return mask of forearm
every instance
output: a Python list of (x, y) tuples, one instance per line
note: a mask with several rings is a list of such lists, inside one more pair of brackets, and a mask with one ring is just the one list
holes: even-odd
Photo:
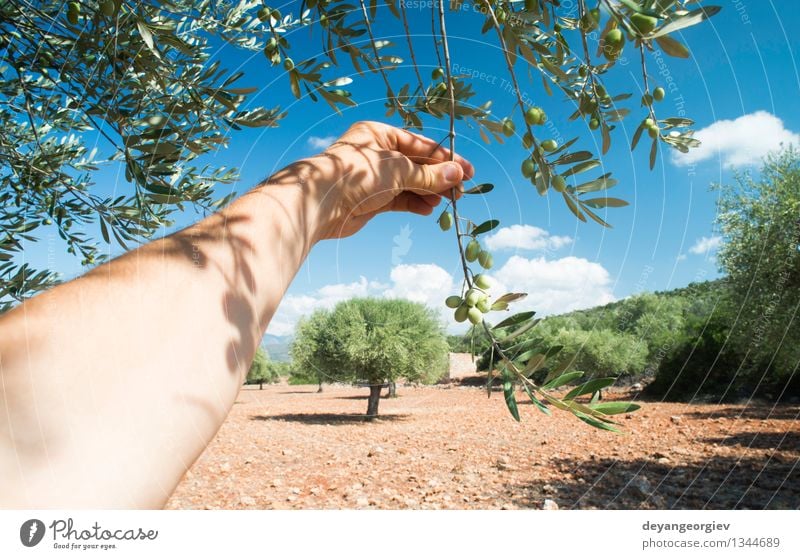
[(7, 430), (0, 433), (0, 476), (3, 480), (2, 507), (70, 506), (151, 507), (163, 505), (183, 473), (207, 445), (231, 407), (265, 329), (280, 300), (315, 239), (315, 211), (285, 173), (282, 186), (263, 187), (248, 193), (222, 212), (176, 234), (143, 247), (28, 302), (0, 318), (2, 397), (0, 414), (10, 419)]

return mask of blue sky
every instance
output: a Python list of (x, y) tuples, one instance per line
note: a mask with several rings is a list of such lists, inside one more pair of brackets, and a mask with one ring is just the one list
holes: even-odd
[[(795, 56), (800, 54), (800, 39), (789, 30), (800, 28), (800, 15), (791, 2), (749, 2), (717, 0), (724, 10), (709, 22), (686, 31), (680, 36), (694, 54), (691, 60), (649, 58), (649, 71), (662, 86), (669, 75), (675, 84), (665, 100), (657, 106), (659, 117), (678, 116), (681, 110), (694, 120), (704, 147), (683, 160), (662, 146), (656, 168), (649, 172), (645, 144), (631, 155), (628, 140), (639, 122), (638, 103), (624, 102), (634, 112), (614, 133), (611, 152), (602, 159), (606, 171), (612, 171), (620, 183), (609, 194), (630, 201), (629, 207), (610, 210), (606, 217), (614, 229), (577, 221), (558, 196), (541, 197), (518, 171), (524, 152), (517, 139), (502, 145), (482, 143), (476, 131), (460, 125), (456, 149), (476, 165), (476, 182), (493, 182), (495, 191), (460, 204), (460, 210), (475, 221), (491, 217), (500, 219), (503, 230), (490, 242), (495, 249), (494, 272), (501, 287), (532, 293), (525, 306), (552, 313), (608, 302), (640, 291), (668, 289), (719, 276), (714, 256), (715, 193), (708, 190), (711, 183), (730, 181), (732, 168), (754, 168), (759, 156), (782, 142), (797, 142), (800, 123), (797, 102), (800, 86)], [(297, 276), (268, 333), (287, 334), (300, 314), (353, 295), (403, 296), (441, 307), (444, 296), (458, 289), (459, 269), (453, 233), (442, 233), (436, 224), (437, 212), (429, 218), (400, 214), (382, 214), (353, 238), (319, 243)], [(233, 132), (229, 148), (215, 155), (216, 162), (241, 168), (239, 193), (291, 161), (312, 154), (358, 119), (384, 120), (383, 85), (377, 75), (354, 76), (356, 82), (348, 87), (359, 105), (337, 116), (324, 104), (293, 100), (283, 69), (270, 67), (260, 53), (248, 59), (229, 47), (216, 53), (229, 66), (241, 65), (246, 74), (241, 83), (263, 88), (252, 102), (284, 106), (290, 112), (278, 129)], [(474, 81), (476, 105), (493, 98), (493, 113), (501, 118), (511, 113), (514, 95), (502, 86), (505, 66), (494, 35), (480, 35), (481, 15), (464, 12), (447, 14), (452, 57), (458, 71), (485, 73)], [(560, 96), (546, 97), (537, 74), (528, 80), (521, 59), (517, 66), (524, 92), (547, 111), (552, 125), (546, 133), (568, 139), (581, 134), (582, 145), (599, 153), (599, 135), (591, 134), (583, 121), (567, 122), (572, 109)], [(431, 45), (429, 4), (407, 3), (417, 57), (426, 79), (437, 64)], [(377, 38), (392, 38), (397, 45), (385, 51), (409, 59), (397, 21), (382, 7), (375, 22)], [(610, 93), (639, 92), (639, 65), (620, 63), (608, 79)], [(298, 60), (319, 54), (319, 39), (302, 30), (289, 34)], [(126, 189), (123, 178), (107, 171), (98, 176), (102, 188)], [(79, 272), (78, 263), (58, 254), (54, 263), (67, 278)], [(430, 120), (424, 133), (438, 140), (445, 136), (446, 122)], [(413, 77), (408, 66), (392, 72), (398, 85)], [(47, 241), (31, 249), (33, 260), (44, 258)], [(189, 224), (194, 216), (186, 215), (179, 224)], [(284, 14), (300, 4), (282, 7)]]

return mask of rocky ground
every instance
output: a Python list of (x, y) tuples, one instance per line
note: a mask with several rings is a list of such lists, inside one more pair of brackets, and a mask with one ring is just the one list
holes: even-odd
[[(500, 393), (487, 400), (485, 391), (475, 387), (398, 387), (399, 398), (382, 400), (380, 419), (365, 423), (360, 416), (366, 409), (366, 389), (326, 385), (324, 393), (316, 393), (316, 387), (281, 385), (244, 388), (219, 434), (182, 481), (169, 503), (168, 508), (251, 508), (334, 509), (343, 508), (484, 509), (543, 508), (618, 509), (701, 508), (800, 509), (800, 406), (679, 404), (653, 402), (623, 420), (625, 435), (598, 431), (562, 412), (547, 418), (529, 405), (521, 405), (522, 423), (515, 423), (506, 410)], [(631, 397), (620, 392), (610, 397)]]

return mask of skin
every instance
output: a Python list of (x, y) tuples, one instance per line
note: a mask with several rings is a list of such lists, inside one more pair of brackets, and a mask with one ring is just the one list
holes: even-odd
[(213, 438), (233, 404), (260, 341), (286, 289), (313, 246), (321, 240), (351, 236), (382, 211), (405, 211), (429, 216), (443, 196), (459, 195), (462, 181), (472, 177), (473, 165), (457, 155), (452, 163), (449, 152), (429, 139), (376, 122), (359, 122), (321, 154), (289, 165), (218, 213), (168, 237), (146, 244), (80, 277), (33, 298), (0, 317), (0, 508), (156, 508), (164, 505), (181, 478)]

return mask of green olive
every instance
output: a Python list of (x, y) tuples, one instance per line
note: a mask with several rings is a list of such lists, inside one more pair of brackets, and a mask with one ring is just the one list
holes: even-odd
[(646, 118), (643, 122), (643, 123), (645, 127), (649, 128), (653, 127), (655, 123), (654, 122), (652, 118)]
[(595, 130), (599, 128), (600, 124), (599, 120), (595, 118), (592, 118), (589, 122), (589, 127), (591, 130)]
[(470, 307), (474, 307), (478, 302), (481, 298), (482, 292), (477, 289), (471, 288), (473, 289), (469, 289), (465, 295), (465, 301), (466, 305)]
[(654, 17), (639, 13), (635, 13), (631, 16), (630, 21), (631, 25), (642, 35), (646, 35), (653, 31), (657, 24), (658, 20)]
[(443, 68), (439, 67), (433, 70), (431, 74), (432, 79), (437, 80), (442, 78), (444, 74), (444, 72)]
[(483, 274), (479, 274), (474, 277), (474, 284), (478, 287), (482, 289), (489, 289), (492, 284), (491, 278)]
[(76, 2), (70, 2), (68, 5), (67, 15), (67, 19), (69, 23), (73, 25), (77, 25), (80, 13), (80, 5)]
[(294, 69), (294, 63), (292, 59), (288, 57), (283, 61), (283, 66), (286, 71), (290, 71)]
[(526, 178), (531, 178), (535, 172), (536, 166), (534, 162), (530, 158), (526, 158), (522, 163), (521, 168), (522, 175)]
[(480, 300), (476, 306), (476, 308), (482, 312), (483, 314), (490, 312), (491, 308), (491, 306), (488, 300), (488, 299), (485, 298)]
[(566, 179), (561, 175), (554, 175), (551, 180), (552, 187), (558, 192), (564, 192), (567, 186)]
[(515, 131), (515, 126), (513, 120), (507, 118), (503, 122), (503, 133), (507, 138), (513, 135)]
[(545, 151), (550, 152), (554, 151), (558, 148), (558, 144), (555, 140), (551, 139), (549, 139), (542, 142), (541, 146)]
[(100, 11), (104, 16), (109, 17), (114, 17), (116, 14), (116, 3), (112, 0), (104, 0), (99, 4)]
[(493, 258), (490, 252), (483, 250), (479, 253), (478, 258), (479, 264), (486, 269), (490, 269), (493, 265)]
[(474, 262), (478, 257), (481, 250), (480, 244), (477, 240), (473, 239), (468, 243), (464, 252), (465, 258), (468, 262)]
[(459, 307), (463, 302), (462, 298), (458, 296), (454, 295), (446, 298), (445, 303), (447, 307), (455, 309)]
[(281, 18), (281, 12), (277, 9), (273, 9), (270, 14), (272, 18), (279, 21)]
[(474, 325), (480, 324), (483, 318), (483, 314), (478, 308), (474, 307), (468, 310), (468, 317), (470, 322)]
[(603, 55), (610, 61), (616, 60), (621, 52), (625, 42), (625, 38), (621, 30), (615, 27), (607, 32), (603, 39)]
[(440, 227), (442, 231), (448, 231), (451, 227), (453, 223), (453, 219), (451, 214), (445, 210), (441, 215), (438, 221)]
[(657, 87), (653, 92), (653, 97), (655, 101), (662, 101), (665, 97), (665, 91), (663, 87)]
[(648, 134), (652, 139), (656, 139), (659, 135), (659, 130), (657, 127), (653, 127), (648, 129)]
[(532, 147), (533, 143), (533, 139), (532, 135), (528, 132), (526, 132), (523, 136), (522, 142), (523, 146), (525, 149), (529, 149)]
[(257, 13), (257, 17), (258, 17), (260, 21), (265, 22), (269, 21), (271, 13), (271, 9), (267, 7), (262, 7)]
[(537, 107), (530, 107), (525, 114), (525, 118), (526, 122), (530, 125), (535, 125), (542, 124), (546, 121), (546, 117), (542, 109)]
[(454, 313), (454, 317), (457, 322), (464, 322), (467, 318), (470, 308), (463, 304), (456, 309)]

